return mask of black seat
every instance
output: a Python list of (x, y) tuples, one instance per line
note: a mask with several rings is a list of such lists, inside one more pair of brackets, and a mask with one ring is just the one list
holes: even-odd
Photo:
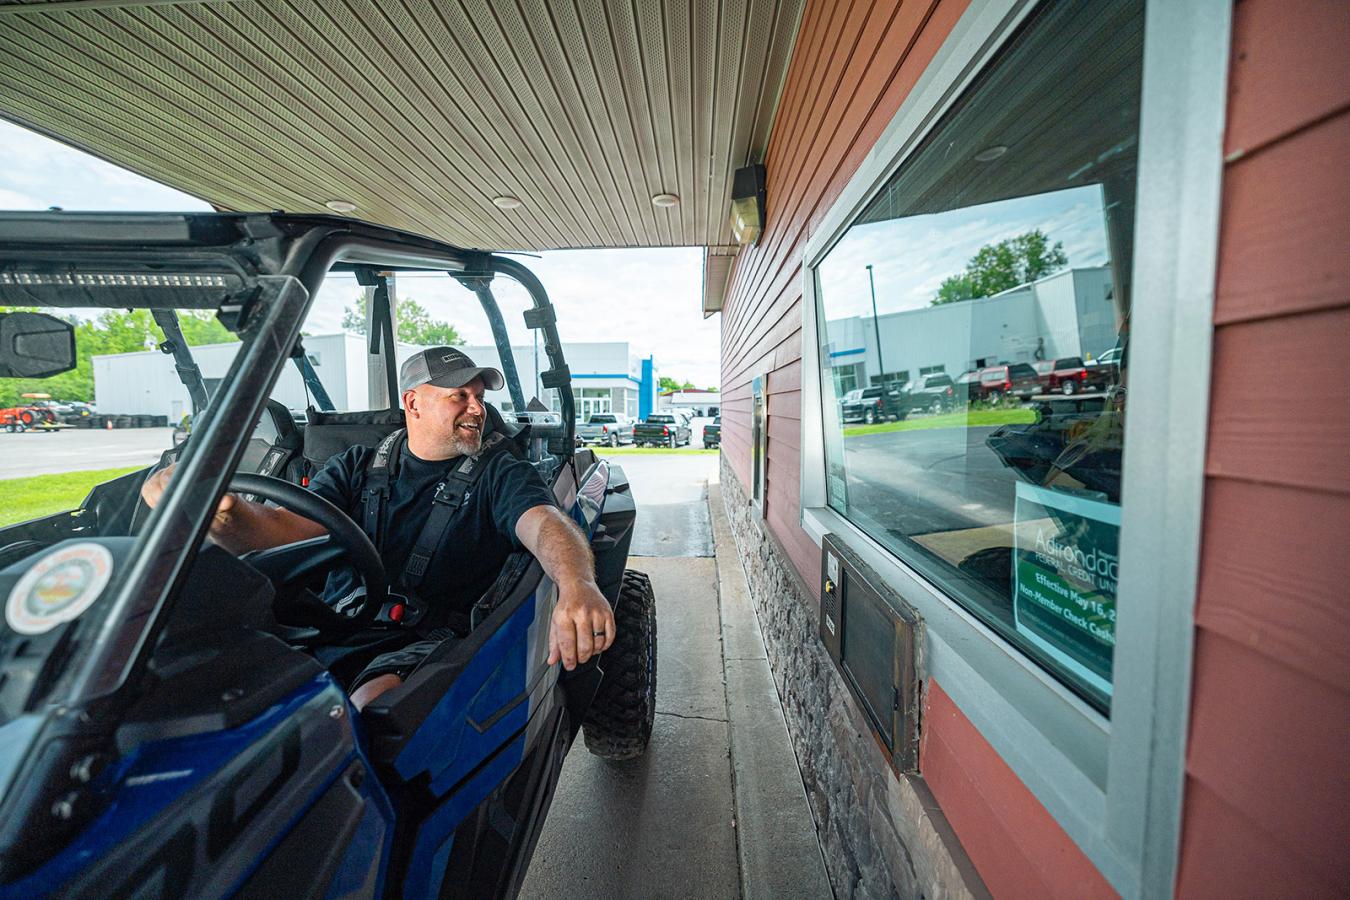
[[(311, 476), (331, 458), (354, 446), (376, 447), (390, 432), (405, 426), (405, 415), (402, 409), (391, 409), (355, 412), (322, 412), (312, 409), (306, 411), (307, 424), (303, 437), (303, 453), (306, 475)], [(493, 404), (483, 403), (487, 425), (485, 432), (500, 432), (519, 442), (523, 437), (524, 427), (507, 421)]]
[(303, 473), (303, 436), (289, 410), (279, 401), (269, 399), (241, 460), (239, 471), (280, 478), (300, 485)]
[[(288, 409), (277, 400), (269, 399), (251, 435), (238, 468), (239, 472), (248, 472), (280, 478), (300, 484), (304, 473), (302, 457), (303, 437)], [(145, 473), (147, 478), (177, 461), (191, 440), (186, 441), (163, 452), (158, 462)], [(136, 534), (150, 514), (150, 509), (139, 497), (131, 518), (129, 533)]]

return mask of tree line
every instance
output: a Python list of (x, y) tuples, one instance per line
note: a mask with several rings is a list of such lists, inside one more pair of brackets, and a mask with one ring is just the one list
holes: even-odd
[(964, 272), (945, 279), (940, 285), (936, 296), (930, 303), (934, 306), (992, 296), (1001, 292), (1042, 278), (1066, 267), (1068, 260), (1061, 241), (1050, 245), (1049, 238), (1037, 229), (999, 242), (983, 246), (968, 262)]
[[(130, 310), (105, 310), (93, 319), (81, 320), (71, 315), (63, 317), (75, 326), (77, 364), (73, 370), (43, 379), (0, 378), (0, 407), (22, 406), (24, 393), (46, 393), (59, 400), (93, 401), (94, 397), (92, 356), (144, 351), (155, 348), (166, 339), (147, 308)], [(182, 310), (177, 314), (185, 340), (191, 346), (235, 342), (240, 339), (219, 322), (210, 311)], [(0, 312), (20, 311), (16, 308), (0, 308)], [(26, 311), (45, 311), (30, 308)]]

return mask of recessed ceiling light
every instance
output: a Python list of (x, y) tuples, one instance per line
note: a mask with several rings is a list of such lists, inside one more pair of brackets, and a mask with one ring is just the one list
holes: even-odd
[(357, 209), (357, 205), (353, 202), (344, 200), (330, 200), (324, 204), (331, 211), (344, 214), (353, 212)]
[(974, 156), (974, 160), (980, 162), (990, 162), (1004, 155), (1008, 150), (1008, 146), (997, 145), (988, 148), (978, 153)]
[(673, 207), (679, 203), (679, 196), (668, 193), (661, 193), (652, 197), (652, 202), (655, 206), (664, 208)]
[(518, 208), (522, 205), (522, 201), (514, 196), (504, 195), (492, 198), (492, 203), (499, 208), (506, 210)]

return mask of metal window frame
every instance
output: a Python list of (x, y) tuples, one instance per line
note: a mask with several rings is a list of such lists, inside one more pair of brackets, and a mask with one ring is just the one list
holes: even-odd
[(825, 533), (836, 533), (918, 610), (925, 621), (927, 677), (933, 677), (1112, 886), (1126, 898), (1171, 895), (1179, 851), (1207, 429), (1224, 126), (1232, 10), (1230, 0), (1149, 1), (1146, 8), (1132, 319), (1130, 404), (1123, 467), (1134, 474), (1123, 485), (1120, 598), (1112, 718), (1108, 721), (910, 567), (827, 506), (817, 265), (1040, 0), (977, 0), (965, 12), (900, 109), (809, 240), (803, 254), (803, 367), (801, 525), (818, 544)]
[[(751, 503), (761, 519), (763, 518), (768, 486), (767, 478), (768, 456), (768, 409), (767, 372), (761, 371), (751, 379), (751, 421), (750, 425), (751, 445), (751, 474), (752, 482), (750, 494)], [(761, 422), (756, 423), (756, 406), (762, 408)]]

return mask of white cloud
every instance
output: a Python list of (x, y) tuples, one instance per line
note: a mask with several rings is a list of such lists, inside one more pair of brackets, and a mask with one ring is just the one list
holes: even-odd
[(8, 122), (0, 120), (0, 143), (5, 161), (4, 171), (0, 173), (0, 208), (41, 210), (55, 205), (70, 210), (146, 210), (207, 211), (211, 207), (200, 200)]

